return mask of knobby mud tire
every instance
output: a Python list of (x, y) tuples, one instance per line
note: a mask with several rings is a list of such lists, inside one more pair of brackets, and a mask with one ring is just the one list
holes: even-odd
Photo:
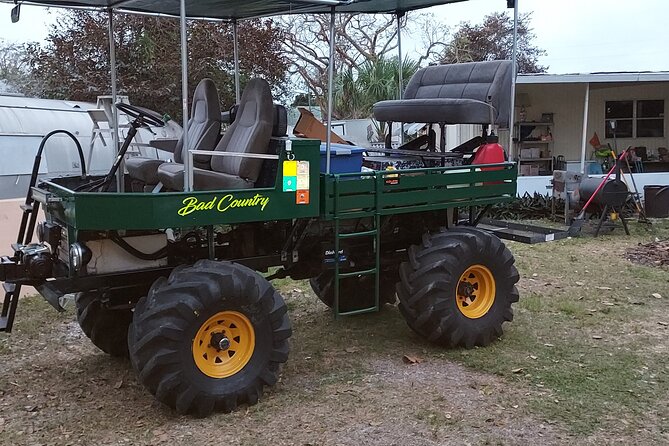
[(109, 309), (102, 303), (100, 291), (88, 291), (75, 294), (75, 304), (77, 312), (77, 320), (82, 330), (95, 346), (106, 353), (116, 357), (128, 357), (127, 332), (133, 316), (131, 309)]
[[(136, 307), (131, 329), (128, 334), (131, 361), (143, 385), (159, 400), (182, 414), (188, 413), (203, 417), (214, 411), (230, 412), (242, 404), (256, 405), (263, 392), (264, 386), (272, 386), (278, 381), (280, 365), (288, 360), (289, 346), (288, 340), (292, 332), (285, 303), (269, 282), (253, 270), (235, 263), (201, 260), (192, 266), (176, 268), (168, 279), (157, 279), (146, 298), (141, 299)], [(238, 314), (252, 326), (254, 335), (250, 357), (241, 369), (226, 377), (216, 377), (206, 373), (195, 360), (196, 339), (212, 318), (222, 313)]]
[[(400, 265), (400, 281), (397, 286), (399, 309), (410, 327), (421, 336), (434, 343), (449, 347), (463, 347), (486, 346), (503, 334), (502, 324), (513, 320), (512, 304), (518, 301), (519, 295), (515, 285), (520, 277), (514, 265), (514, 257), (497, 236), (475, 228), (457, 227), (452, 229), (424, 235), (421, 245), (411, 246), (408, 252), (410, 260)], [(474, 313), (473, 317), (466, 316), (467, 309), (458, 304), (460, 284), (465, 272), (477, 268), (489, 271), (493, 284), (489, 308), (483, 307), (479, 314)]]

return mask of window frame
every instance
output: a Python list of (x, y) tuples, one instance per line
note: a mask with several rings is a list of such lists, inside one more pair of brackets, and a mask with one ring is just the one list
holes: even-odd
[[(605, 138), (610, 139), (614, 137), (608, 123), (614, 119), (618, 125), (620, 121), (631, 122), (631, 133), (625, 133), (624, 135), (616, 134), (616, 138), (638, 139), (639, 138), (665, 138), (666, 134), (665, 130), (666, 124), (664, 111), (666, 106), (664, 99), (623, 99), (619, 100), (605, 100), (604, 120), (605, 130)], [(630, 101), (632, 104), (631, 110), (632, 114), (630, 117), (625, 116), (621, 117), (607, 117), (608, 110), (612, 103), (629, 103)], [(652, 122), (656, 122), (661, 121), (661, 134), (656, 136), (646, 136), (648, 135), (639, 136), (639, 121)], [(659, 116), (639, 116), (639, 103), (643, 102), (662, 102), (662, 107)]]

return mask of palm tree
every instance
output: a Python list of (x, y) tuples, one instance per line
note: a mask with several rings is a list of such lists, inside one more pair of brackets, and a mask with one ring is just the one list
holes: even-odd
[[(339, 75), (337, 79), (333, 114), (338, 119), (362, 119), (371, 117), (373, 104), (379, 101), (399, 98), (399, 63), (397, 57), (388, 59), (381, 57), (375, 60), (370, 60), (361, 65), (356, 72), (351, 69)], [(403, 88), (405, 88), (410, 78), (418, 69), (418, 63), (410, 59), (405, 59), (402, 64)]]

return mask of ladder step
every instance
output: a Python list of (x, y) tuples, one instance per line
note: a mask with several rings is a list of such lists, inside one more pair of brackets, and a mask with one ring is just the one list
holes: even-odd
[(7, 330), (8, 321), (8, 317), (0, 317), (0, 332), (6, 332)]
[(358, 237), (362, 237), (375, 235), (377, 234), (377, 230), (375, 229), (371, 229), (373, 230), (358, 232), (340, 234), (338, 235), (340, 239), (344, 239)]
[(339, 278), (355, 277), (360, 276), (375, 274), (377, 271), (376, 267), (371, 269), (365, 270), (354, 271), (343, 273), (339, 273)]

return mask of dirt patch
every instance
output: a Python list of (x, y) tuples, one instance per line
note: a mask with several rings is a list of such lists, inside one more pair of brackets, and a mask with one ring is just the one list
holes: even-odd
[(632, 262), (635, 263), (648, 266), (654, 266), (669, 270), (669, 240), (664, 240), (644, 244), (640, 244), (636, 247), (628, 250), (626, 253), (626, 258)]
[[(204, 420), (178, 416), (160, 404), (139, 384), (127, 361), (113, 359), (95, 349), (80, 330), (72, 315), (58, 315), (35, 297), (27, 298), (14, 334), (0, 338), (0, 420), (0, 444), (25, 445), (147, 445), (170, 444), (189, 446), (211, 444), (212, 440), (231, 445), (425, 445), (476, 444), (566, 444), (570, 436), (561, 425), (538, 418), (528, 405), (527, 396), (536, 391), (523, 385), (511, 385), (503, 378), (459, 365), (412, 334), (404, 324), (395, 308), (386, 308), (381, 314), (336, 322), (322, 305), (314, 305), (314, 296), (287, 292), (295, 310), (292, 355), (276, 388), (267, 392), (260, 404), (229, 414), (216, 414)], [(401, 358), (406, 353), (421, 359), (419, 364), (406, 364)], [(26, 325), (29, 311), (38, 319), (34, 325)], [(384, 326), (393, 332), (386, 339), (381, 332)]]

